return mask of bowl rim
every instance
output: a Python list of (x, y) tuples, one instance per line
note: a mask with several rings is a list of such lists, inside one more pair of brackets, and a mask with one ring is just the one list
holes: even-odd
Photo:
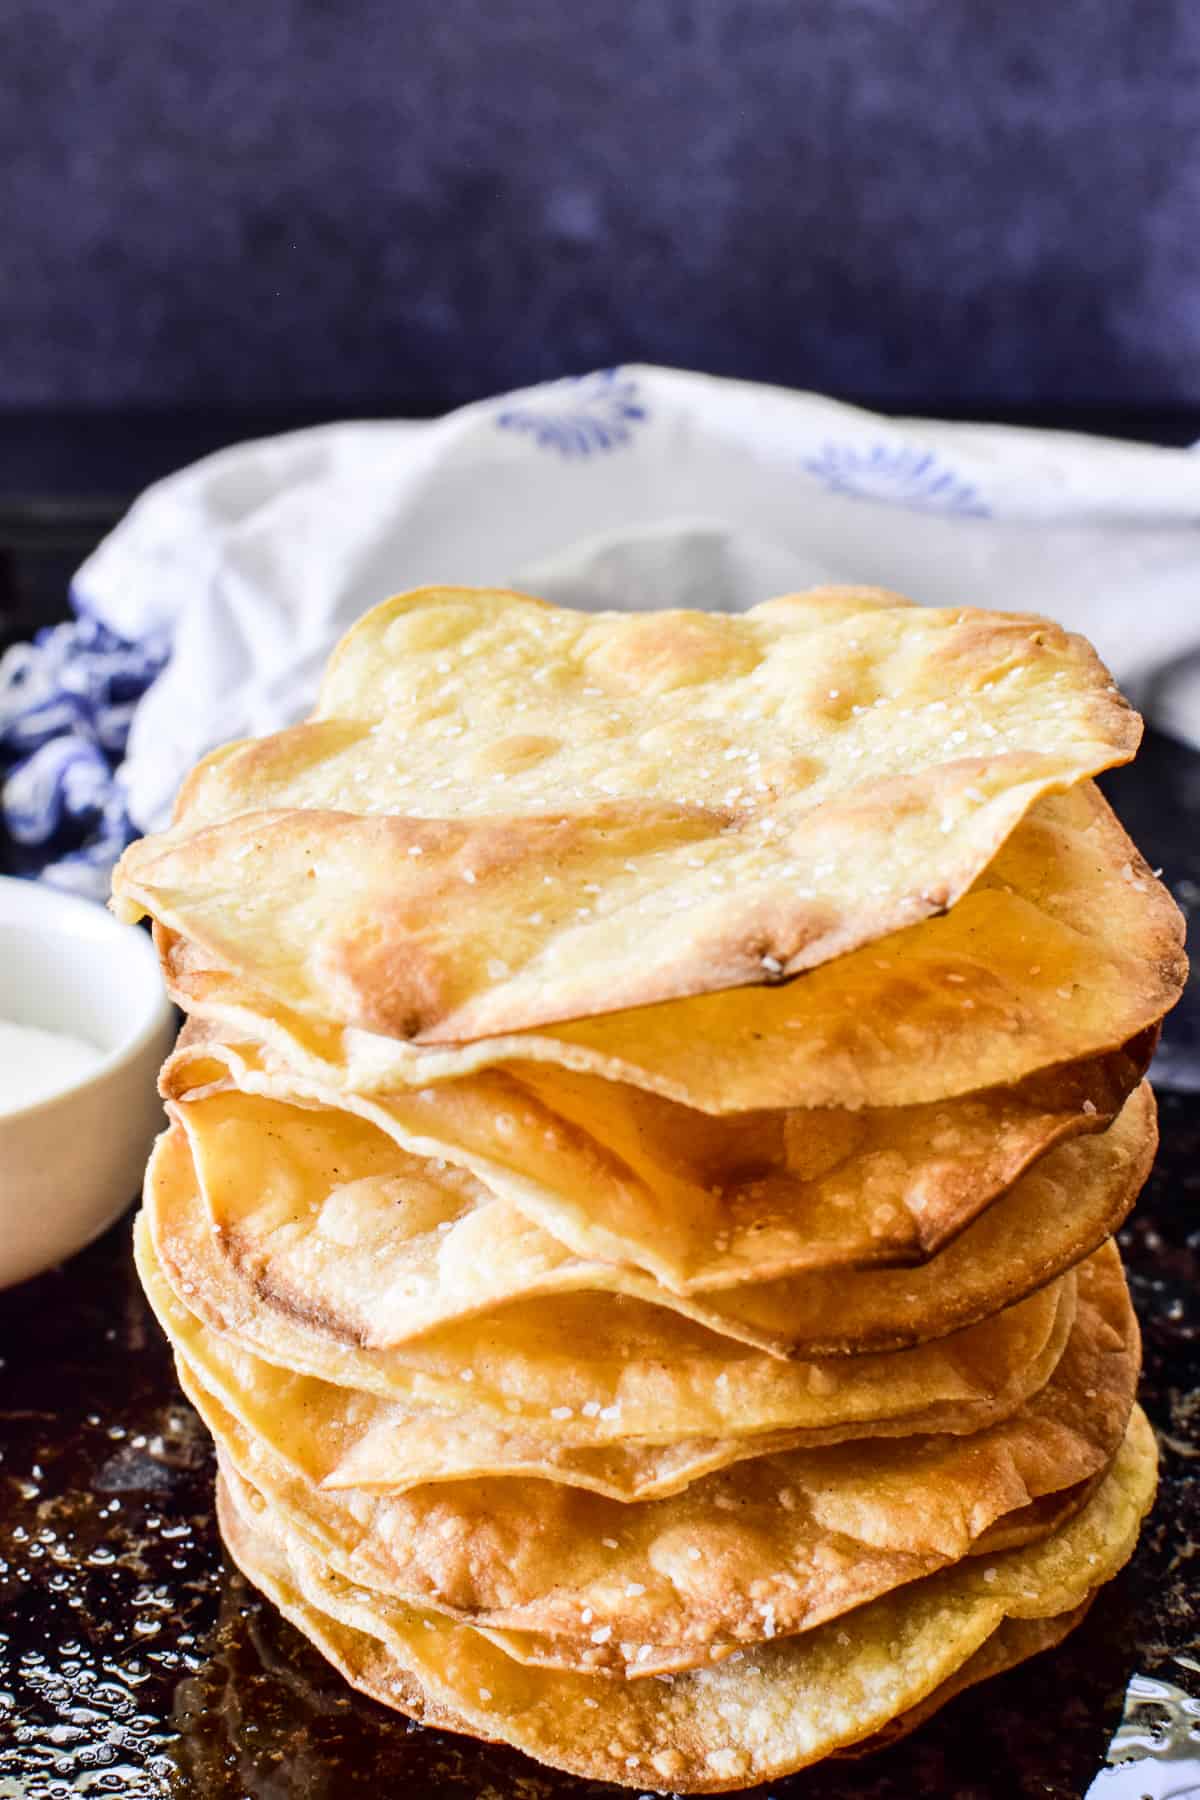
[(97, 1063), (74, 1080), (25, 1105), (0, 1108), (0, 1130), (59, 1106), (98, 1086), (157, 1047), (174, 1017), (174, 1009), (163, 984), (158, 955), (147, 932), (118, 923), (101, 903), (28, 878), (0, 875), (0, 928), (11, 924), (32, 930), (51, 942), (62, 933), (55, 921), (74, 921), (79, 934), (107, 943), (139, 969), (146, 980), (143, 1003), (137, 1007), (130, 1030), (102, 1055)]

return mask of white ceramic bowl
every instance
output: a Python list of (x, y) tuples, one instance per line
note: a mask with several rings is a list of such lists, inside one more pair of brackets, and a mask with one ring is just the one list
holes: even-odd
[(0, 1113), (0, 1287), (15, 1283), (63, 1259), (101, 1233), (137, 1195), (152, 1138), (165, 1122), (154, 1079), (174, 1033), (174, 1017), (165, 994), (156, 954), (146, 932), (118, 924), (101, 906), (35, 883), (0, 877), (0, 1019), (84, 1038), (102, 1050), (102, 1060), (74, 1083), (35, 1103)]

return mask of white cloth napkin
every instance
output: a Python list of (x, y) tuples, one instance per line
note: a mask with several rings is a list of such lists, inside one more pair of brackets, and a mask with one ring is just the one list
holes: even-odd
[(629, 367), (562, 381), (471, 406), (434, 422), (340, 423), (234, 446), (151, 487), (77, 574), (77, 605), (129, 640), (170, 640), (172, 657), (137, 707), (121, 775), (136, 826), (161, 827), (183, 774), (203, 752), (230, 737), (267, 732), (306, 713), (330, 647), (355, 616), (390, 593), (428, 582), (513, 586), (577, 608), (746, 607), (778, 593), (825, 581), (884, 584), (930, 605), (967, 604), (1041, 612), (1089, 635), (1124, 687), (1165, 729), (1200, 745), (1200, 456), (1180, 451), (1030, 429), (889, 419), (817, 396), (652, 367)]

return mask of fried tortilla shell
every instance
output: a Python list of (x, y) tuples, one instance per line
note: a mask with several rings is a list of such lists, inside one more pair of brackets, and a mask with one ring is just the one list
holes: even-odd
[(174, 1155), (169, 1133), (148, 1186), (147, 1214), (162, 1267), (182, 1303), (243, 1348), (281, 1367), (393, 1399), (404, 1407), (478, 1411), (584, 1447), (632, 1439), (652, 1443), (908, 1419), (940, 1406), (974, 1415), (1023, 1388), (1054, 1335), (1066, 1291), (1054, 1283), (1012, 1308), (956, 1334), (894, 1353), (815, 1359), (781, 1359), (717, 1334), (667, 1309), (611, 1292), (582, 1292), (513, 1303), (384, 1348), (364, 1349), (352, 1334), (340, 1332), (317, 1303), (303, 1316), (271, 1304), (273, 1296), (232, 1272), (186, 1187), (170, 1189), (157, 1173)]
[(170, 991), (186, 1011), (220, 1020), (232, 1036), (268, 1040), (282, 1063), (353, 1093), (385, 1093), (402, 1086), (424, 1087), (497, 1065), (535, 1062), (649, 1090), (690, 1108), (719, 1114), (806, 1107), (910, 1107), (1021, 1082), (1032, 1074), (1109, 1053), (1156, 1024), (1178, 999), (1186, 976), (1183, 915), (1154, 876), (1094, 786), (1087, 784), (1038, 804), (965, 897), (944, 916), (934, 917), (777, 987), (716, 993), (451, 1047), (422, 1049), (376, 1033), (331, 1024), (273, 1001), (255, 981), (177, 932), (155, 929)]
[(1006, 1618), (1041, 1620), (1075, 1610), (1127, 1561), (1155, 1489), (1156, 1457), (1153, 1433), (1135, 1410), (1123, 1448), (1089, 1504), (1050, 1539), (990, 1560), (972, 1558), (902, 1588), (812, 1632), (771, 1641), (711, 1666), (654, 1683), (541, 1670), (515, 1661), (469, 1626), (385, 1600), (326, 1571), (319, 1584), (310, 1581), (311, 1568), (291, 1559), (289, 1542), (268, 1505), (231, 1472), (221, 1494), (219, 1515), (226, 1542), (242, 1569), (356, 1686), (403, 1711), (414, 1684), (426, 1702), (476, 1735), (509, 1743), (532, 1756), (585, 1778), (692, 1792), (725, 1791), (783, 1775), (873, 1735), (935, 1693), (984, 1645)]
[[(694, 1481), (745, 1458), (793, 1447), (798, 1434), (786, 1432), (722, 1440), (687, 1440), (671, 1446), (608, 1445), (591, 1450), (558, 1443), (479, 1414), (404, 1413), (397, 1407), (389, 1416), (389, 1492), (401, 1492), (412, 1486), (485, 1478), (502, 1470), (507, 1477), (559, 1481), (622, 1501), (642, 1500), (678, 1492)], [(214, 1436), (244, 1434), (258, 1479), (268, 1467), (275, 1471), (276, 1485), (298, 1483), (298, 1491), (320, 1480), (322, 1466), (309, 1439), (287, 1444), (288, 1460), (268, 1448), (260, 1430), (261, 1412), (244, 1404), (249, 1389), (229, 1377), (234, 1357), (214, 1334), (198, 1339), (193, 1317), (178, 1309), (181, 1332), (176, 1348), (176, 1368), (180, 1385)], [(265, 1383), (267, 1404), (280, 1397), (281, 1388), (270, 1373)], [(163, 1318), (170, 1314), (170, 1289), (155, 1296)], [(286, 1383), (281, 1386), (284, 1405), (295, 1390)]]
[[(901, 1716), (876, 1736), (837, 1754), (847, 1756), (867, 1755), (909, 1734), (958, 1694), (1061, 1642), (1086, 1617), (1092, 1597), (1078, 1608), (1046, 1621), (1006, 1621), (968, 1662), (921, 1704)], [(539, 1638), (526, 1634), (491, 1630), (475, 1626), (481, 1635), (515, 1660), (537, 1668), (587, 1674), (605, 1674), (611, 1679), (650, 1679), (712, 1665), (738, 1655), (738, 1644), (714, 1645), (704, 1657), (689, 1649), (667, 1650), (631, 1643), (618, 1646), (625, 1661), (611, 1666), (591, 1661), (599, 1654), (587, 1639), (580, 1641)], [(1099, 1483), (1089, 1484), (1088, 1499)]]
[[(614, 1420), (533, 1421), (488, 1408), (460, 1392), (457, 1405), (439, 1410), (408, 1393), (387, 1397), (354, 1390), (271, 1363), (203, 1324), (164, 1278), (144, 1215), (138, 1222), (134, 1249), (148, 1297), (176, 1352), (185, 1386), (201, 1385), (240, 1422), (240, 1427), (304, 1479), (332, 1490), (397, 1493), (418, 1485), (495, 1476), (532, 1476), (630, 1500), (678, 1492), (704, 1474), (779, 1449), (835, 1443), (848, 1438), (903, 1437), (922, 1432), (969, 1433), (1004, 1419), (1048, 1381), (1067, 1343), (1077, 1307), (1074, 1275), (1036, 1299), (1036, 1313), (1007, 1322), (1007, 1333), (975, 1338), (962, 1360), (987, 1362), (967, 1379), (939, 1369), (913, 1370), (898, 1392), (873, 1409), (859, 1406), (859, 1394), (836, 1387), (802, 1407), (803, 1423), (771, 1426), (750, 1419), (734, 1422), (723, 1436), (686, 1436), (664, 1443), (662, 1424), (648, 1440), (613, 1435)], [(941, 1390), (930, 1376), (947, 1376)]]
[(880, 1732), (839, 1753), (849, 1758), (871, 1754), (903, 1739), (961, 1693), (1057, 1646), (1082, 1623), (1092, 1605), (1093, 1593), (1078, 1606), (1046, 1619), (1007, 1619), (960, 1668), (916, 1706), (901, 1714)]
[(1113, 1125), (1101, 1135), (1069, 1142), (1040, 1159), (1015, 1185), (933, 1259), (915, 1268), (873, 1268), (745, 1287), (709, 1298), (737, 1311), (738, 1325), (761, 1332), (785, 1330), (794, 1355), (878, 1352), (924, 1342), (995, 1314), (1082, 1260), (1121, 1227), (1149, 1174), (1158, 1142), (1155, 1100), (1148, 1082), (1133, 1092)]
[[(1132, 1410), (1138, 1365), (1138, 1335), (1115, 1247), (1108, 1246), (1082, 1270), (1080, 1310), (1062, 1358), (1047, 1384), (1014, 1415), (972, 1436), (926, 1436), (780, 1452), (741, 1463), (668, 1499), (627, 1505), (547, 1482), (493, 1478), (366, 1500), (360, 1492), (329, 1492), (297, 1478), (218, 1406), (204, 1409), (225, 1456), (257, 1486), (312, 1556), (361, 1586), (495, 1630), (583, 1643), (584, 1667), (627, 1661), (644, 1674), (681, 1666), (684, 1646), (703, 1662), (712, 1646), (728, 1647), (807, 1630), (979, 1550), (998, 1553), (996, 1527), (1018, 1520), (1028, 1532), (1030, 1508), (1103, 1474), (1118, 1451)], [(1057, 1521), (1051, 1509), (1030, 1535), (1044, 1535)]]
[[(327, 1161), (345, 1172), (352, 1116), (388, 1135), (403, 1153), (397, 1167), (416, 1172), (414, 1159), (467, 1171), (556, 1241), (544, 1254), (560, 1270), (563, 1245), (579, 1259), (628, 1264), (679, 1295), (696, 1294), (825, 1268), (917, 1263), (936, 1253), (1056, 1143), (1106, 1129), (1148, 1066), (1157, 1034), (1150, 1030), (1110, 1055), (1026, 1078), (1020, 1085), (909, 1108), (809, 1108), (713, 1117), (639, 1089), (537, 1064), (515, 1064), (426, 1088), (363, 1096), (280, 1063), (267, 1043), (226, 1041), (215, 1022), (189, 1021), (159, 1083), (186, 1127), (214, 1217), (215, 1161), (264, 1163), (249, 1141), (272, 1118), (272, 1156), (288, 1158), (287, 1101), (300, 1108), (310, 1137), (323, 1117), (330, 1144)], [(219, 1159), (205, 1152), (208, 1095), (230, 1088), (275, 1105), (268, 1112), (241, 1101), (242, 1149)], [(491, 1243), (522, 1242), (527, 1255), (539, 1241), (533, 1232), (489, 1230)], [(259, 1210), (266, 1187), (279, 1185), (266, 1170), (238, 1210)], [(316, 1146), (306, 1158), (319, 1181)]]
[(186, 780), (172, 829), (130, 847), (113, 877), (123, 915), (146, 913), (203, 945), (284, 1005), (406, 1040), (448, 1043), (791, 976), (954, 905), (1038, 799), (1133, 757), (1141, 727), (1089, 645), (1042, 618), (965, 609), (920, 609), (876, 590), (821, 590), (771, 601), (744, 614), (583, 614), (489, 590), (425, 589), (386, 602), (361, 619), (333, 653), (312, 720), (211, 754)]
[[(216, 1329), (234, 1333), (270, 1359), (374, 1392), (410, 1389), (409, 1368), (449, 1360), (454, 1382), (475, 1361), (476, 1321), (486, 1320), (485, 1353), (515, 1355), (531, 1378), (553, 1328), (593, 1334), (563, 1340), (605, 1343), (620, 1320), (623, 1360), (637, 1333), (650, 1361), (676, 1360), (697, 1336), (711, 1349), (710, 1333), (769, 1352), (808, 1357), (904, 1349), (964, 1329), (1017, 1302), (1091, 1253), (1123, 1220), (1150, 1167), (1156, 1142), (1153, 1095), (1143, 1083), (1107, 1133), (1065, 1144), (1042, 1159), (936, 1258), (918, 1268), (815, 1272), (779, 1281), (683, 1298), (627, 1267), (581, 1263), (505, 1202), (484, 1199), (464, 1171), (419, 1169), (409, 1182), (354, 1177), (377, 1151), (368, 1129), (351, 1119), (339, 1140), (364, 1132), (366, 1163), (347, 1161), (345, 1186), (309, 1185), (293, 1109), (283, 1108), (295, 1154), (289, 1179), (277, 1138), (246, 1142), (246, 1162), (233, 1158), (226, 1184), (213, 1179), (213, 1192), (228, 1194), (228, 1207), (209, 1213), (182, 1130), (167, 1134), (152, 1156), (145, 1192), (161, 1255), (175, 1285)], [(579, 1383), (555, 1364), (552, 1407), (610, 1407), (619, 1396), (566, 1392), (557, 1382)], [(188, 1103), (189, 1118), (215, 1106), (218, 1117), (250, 1103), (227, 1093)], [(506, 1379), (504, 1408), (520, 1396)], [(241, 1177), (265, 1163), (261, 1182)]]

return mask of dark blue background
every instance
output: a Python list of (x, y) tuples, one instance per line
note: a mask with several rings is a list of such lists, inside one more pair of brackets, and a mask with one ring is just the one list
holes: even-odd
[(1200, 6), (1185, 0), (569, 0), (248, 0), (3, 0), (0, 17), (0, 408), (431, 409), (535, 378), (638, 357), (838, 391), (894, 404), (1183, 407), (1200, 404)]

